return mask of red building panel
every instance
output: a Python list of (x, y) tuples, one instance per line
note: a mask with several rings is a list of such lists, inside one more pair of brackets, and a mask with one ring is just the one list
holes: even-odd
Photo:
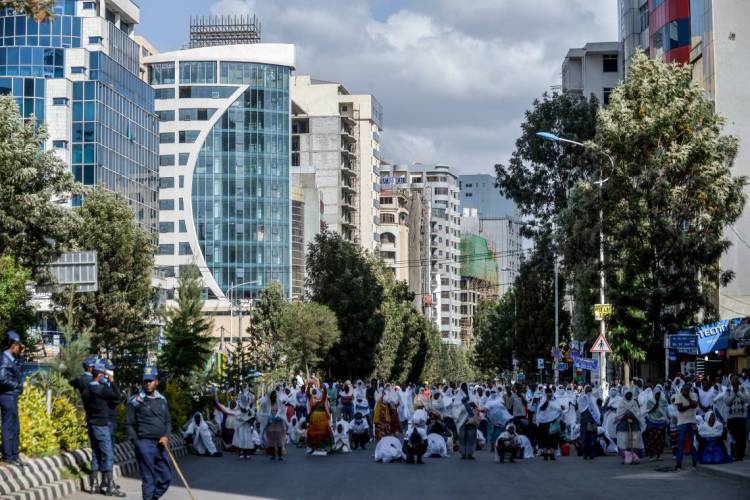
[[(652, 36), (667, 23), (673, 20), (690, 17), (690, 0), (665, 0), (661, 5), (650, 13), (649, 24), (650, 35)], [(650, 0), (650, 5), (653, 4), (653, 0)]]
[(689, 64), (690, 48), (692, 48), (688, 45), (673, 49), (665, 53), (663, 58), (664, 62), (670, 63), (675, 62), (685, 65)]

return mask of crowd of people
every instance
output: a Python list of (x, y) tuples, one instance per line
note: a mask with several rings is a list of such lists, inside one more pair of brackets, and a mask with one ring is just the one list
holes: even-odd
[[(750, 382), (747, 371), (738, 377), (694, 378), (681, 375), (664, 384), (635, 379), (627, 386), (616, 380), (604, 393), (598, 385), (548, 385), (493, 382), (484, 384), (448, 383), (400, 386), (375, 380), (325, 384), (316, 378), (276, 384), (258, 400), (250, 387), (224, 405), (217, 400), (213, 422), (203, 423), (207, 431), (210, 423), (222, 437), (225, 448), (246, 459), (260, 450), (275, 460), (283, 460), (288, 446), (304, 447), (309, 454), (345, 453), (374, 446), (375, 461), (421, 463), (425, 457), (447, 457), (454, 453), (466, 460), (472, 460), (477, 450), (490, 449), (498, 462), (541, 457), (547, 461), (575, 453), (588, 461), (604, 455), (619, 455), (624, 464), (635, 464), (645, 459), (661, 462), (666, 449), (680, 470), (685, 454), (690, 454), (693, 465), (722, 463), (744, 459), (750, 418)], [(212, 433), (205, 432), (204, 444), (195, 445), (197, 453), (216, 454), (214, 445), (207, 443)], [(201, 439), (192, 423), (185, 433), (193, 435), (193, 442)]]

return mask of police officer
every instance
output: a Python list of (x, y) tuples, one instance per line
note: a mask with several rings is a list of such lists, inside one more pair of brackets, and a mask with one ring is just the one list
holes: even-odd
[[(112, 388), (113, 391), (117, 396), (116, 400), (109, 401), (108, 405), (110, 410), (109, 419), (109, 424), (113, 450), (116, 444), (117, 422), (117, 409), (122, 401), (121, 391), (119, 385), (115, 380), (115, 365), (109, 360), (104, 360), (105, 368), (105, 376), (103, 381)], [(120, 486), (113, 481), (112, 485), (114, 489), (119, 490)]]
[(139, 394), (133, 396), (128, 400), (126, 420), (126, 435), (134, 444), (137, 460), (142, 481), (142, 492), (144, 500), (156, 500), (165, 494), (170, 484), (172, 474), (166, 449), (168, 445), (168, 437), (171, 433), (171, 421), (166, 399), (158, 391), (157, 368), (148, 366), (144, 368), (142, 383), (142, 389)]
[[(106, 366), (104, 360), (99, 360), (95, 363), (92, 373), (92, 380), (85, 389), (82, 397), (87, 419), (87, 423), (90, 433), (92, 452), (96, 457), (102, 478), (101, 484), (103, 493), (107, 496), (123, 497), (126, 495), (114, 487), (113, 479), (114, 451), (109, 422), (110, 416), (110, 403), (119, 401), (120, 394), (114, 390), (106, 380)], [(92, 493), (97, 492), (93, 488)]]
[(11, 330), (6, 333), (5, 344), (6, 348), (2, 354), (0, 361), (0, 410), (2, 414), (2, 450), (3, 460), (8, 464), (22, 466), (27, 465), (19, 460), (19, 435), (20, 431), (18, 409), (18, 399), (23, 389), (21, 357), (25, 348), (17, 332)]
[(82, 364), (84, 372), (79, 376), (69, 381), (69, 384), (76, 389), (79, 393), (81, 395), (92, 379), (92, 373), (94, 365), (97, 360), (96, 356), (89, 356), (84, 360)]

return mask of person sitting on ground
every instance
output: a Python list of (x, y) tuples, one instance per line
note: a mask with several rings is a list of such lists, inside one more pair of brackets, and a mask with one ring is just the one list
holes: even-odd
[(704, 416), (703, 420), (698, 426), (698, 440), (699, 444), (698, 449), (699, 463), (704, 464), (721, 464), (728, 463), (732, 461), (729, 455), (724, 441), (726, 436), (726, 431), (723, 425), (717, 418), (713, 411), (709, 410)]
[(183, 437), (187, 438), (190, 442), (190, 447), (195, 454), (206, 457), (220, 457), (221, 453), (216, 448), (213, 437), (209, 428), (201, 413), (197, 411), (193, 415), (193, 417), (188, 424), (186, 429), (182, 433)]
[(416, 460), (417, 463), (422, 463), (422, 457), (427, 450), (428, 445), (426, 428), (427, 420), (427, 414), (423, 409), (419, 409), (413, 414), (410, 426), (406, 433), (405, 437), (403, 450), (406, 455), (406, 459), (407, 463), (412, 463)]
[(333, 437), (334, 441), (333, 450), (334, 452), (351, 453), (349, 430), (349, 423), (345, 420), (339, 420), (335, 425), (333, 431)]
[(374, 458), (376, 462), (379, 461), (385, 463), (403, 461), (406, 457), (403, 451), (400, 440), (394, 436), (384, 436), (377, 444), (375, 449)]
[(509, 453), (510, 462), (514, 462), (515, 457), (518, 452), (519, 446), (518, 436), (516, 432), (516, 428), (514, 424), (509, 424), (504, 432), (501, 433), (495, 444), (495, 462), (504, 463), (506, 453)]
[(356, 448), (366, 449), (370, 439), (368, 422), (361, 413), (357, 412), (354, 417), (354, 421), (350, 422), (349, 428), (351, 435), (351, 439), (352, 449), (358, 449)]

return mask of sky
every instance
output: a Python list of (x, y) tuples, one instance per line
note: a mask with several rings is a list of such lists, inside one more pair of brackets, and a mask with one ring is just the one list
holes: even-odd
[(161, 51), (176, 50), (188, 41), (189, 16), (255, 13), (261, 20), (263, 42), (293, 43), (296, 47), (297, 65), (296, 74), (310, 74), (317, 79), (341, 82), (352, 93), (373, 94), (384, 107), (384, 131), (381, 138), (385, 159), (393, 163), (439, 163), (451, 165), (461, 173), (494, 173), (494, 164), (506, 162), (511, 155), (526, 109), (544, 92), (560, 84), (561, 63), (568, 49), (596, 41), (617, 40), (617, 0), (140, 0), (141, 24), (135, 29)]

